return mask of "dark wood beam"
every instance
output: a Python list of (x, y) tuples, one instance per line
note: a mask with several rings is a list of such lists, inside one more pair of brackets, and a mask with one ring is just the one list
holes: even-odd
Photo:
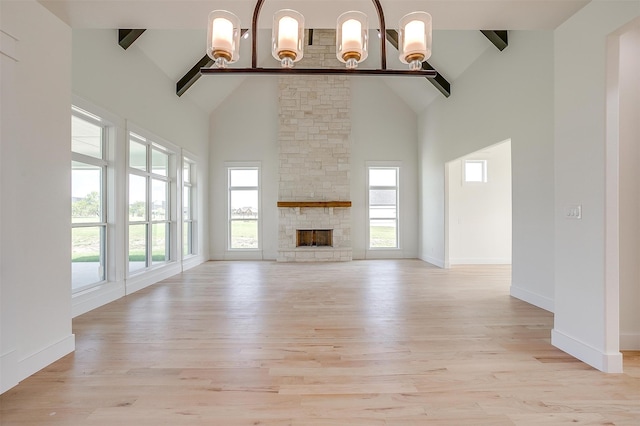
[[(451, 93), (451, 87), (449, 82), (438, 72), (434, 78), (427, 78), (427, 80), (437, 88), (445, 97), (449, 97)], [(392, 30), (386, 30), (386, 38), (391, 44), (393, 46), (398, 50), (398, 31), (390, 29)], [(423, 61), (422, 65), (422, 69), (426, 71), (438, 71), (427, 62), (428, 61)]]
[[(177, 82), (176, 87), (176, 93), (179, 97), (183, 95), (201, 76), (201, 68), (207, 68), (213, 65), (214, 61), (206, 55), (205, 55)], [(244, 37), (248, 30), (249, 29), (241, 29), (241, 37)]]
[(145, 29), (118, 29), (118, 42), (121, 47), (126, 50), (147, 30)]
[(482, 34), (488, 39), (502, 52), (508, 45), (508, 31), (504, 30), (481, 30)]
[(178, 82), (176, 86), (176, 93), (179, 97), (187, 91), (201, 76), (201, 68), (207, 67), (211, 67), (214, 62), (208, 55), (204, 55), (203, 58), (198, 61)]

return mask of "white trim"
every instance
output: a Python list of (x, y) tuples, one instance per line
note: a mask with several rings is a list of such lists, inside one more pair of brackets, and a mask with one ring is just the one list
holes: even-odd
[(623, 360), (621, 352), (606, 353), (599, 350), (554, 328), (551, 333), (551, 341), (552, 345), (574, 357), (599, 370), (608, 373), (622, 373), (623, 369), (622, 366)]
[(17, 367), (18, 374), (16, 379), (22, 380), (32, 375), (75, 350), (75, 334), (70, 334), (70, 335), (42, 349), (27, 356), (19, 361)]
[(157, 269), (145, 270), (145, 272), (132, 276), (126, 280), (126, 295), (129, 295), (163, 280), (178, 274), (182, 272), (182, 265), (178, 262), (171, 262), (170, 264), (159, 267)]
[(540, 308), (553, 313), (555, 309), (554, 299), (546, 297), (522, 288), (516, 286), (512, 284), (510, 287), (510, 295), (513, 297)]
[(436, 258), (429, 256), (423, 256), (419, 257), (419, 259), (425, 262), (441, 268), (448, 268), (449, 266), (441, 259)]
[(20, 380), (17, 367), (19, 363), (18, 361), (17, 350), (13, 349), (1, 355), (0, 356), (0, 372), (3, 372), (0, 376), (0, 394), (18, 385)]
[(511, 265), (513, 259), (509, 258), (450, 258), (449, 265)]
[(620, 350), (629, 351), (640, 351), (640, 333), (620, 333)]
[(241, 250), (237, 249), (235, 250), (227, 250), (224, 252), (222, 260), (263, 260), (263, 252), (261, 249), (247, 250)]
[(9, 34), (2, 30), (0, 30), (0, 54), (1, 54), (16, 62), (19, 62), (18, 53), (18, 39)]
[(74, 318), (92, 310), (105, 305), (120, 298), (125, 296), (125, 285), (124, 281), (120, 281), (116, 282), (109, 282), (90, 288), (87, 290), (76, 293), (72, 296), (72, 317)]
[(202, 255), (195, 255), (185, 258), (182, 262), (182, 270), (183, 272), (190, 269), (195, 267), (207, 261)]

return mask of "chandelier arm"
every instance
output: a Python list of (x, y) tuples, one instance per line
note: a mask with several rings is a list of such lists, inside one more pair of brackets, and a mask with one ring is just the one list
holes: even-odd
[(262, 6), (265, 0), (257, 0), (256, 6), (255, 6), (253, 15), (252, 24), (252, 32), (251, 36), (252, 40), (252, 67), (255, 68), (257, 67), (257, 43), (258, 21), (259, 17)]
[(379, 18), (380, 34), (381, 65), (381, 69), (384, 70), (386, 69), (386, 33), (384, 12), (383, 11), (382, 6), (379, 0), (372, 0), (376, 8), (377, 13)]
[[(386, 71), (386, 33), (384, 12), (383, 11), (382, 6), (379, 0), (372, 0), (376, 9), (379, 18), (381, 55), (381, 69)], [(252, 24), (252, 68), (257, 68), (257, 32), (259, 15), (265, 0), (257, 0), (253, 15)]]

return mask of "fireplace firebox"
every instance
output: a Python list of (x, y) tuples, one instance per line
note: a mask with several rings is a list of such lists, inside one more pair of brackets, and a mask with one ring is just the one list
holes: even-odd
[(333, 234), (333, 230), (329, 229), (315, 229), (311, 230), (297, 230), (297, 240), (296, 247), (332, 247), (333, 243), (332, 238)]

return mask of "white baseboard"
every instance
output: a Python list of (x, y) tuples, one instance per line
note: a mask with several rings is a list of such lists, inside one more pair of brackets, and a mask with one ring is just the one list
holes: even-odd
[(512, 284), (510, 288), (510, 294), (511, 296), (538, 307), (553, 313), (555, 308), (554, 300), (545, 296), (543, 296), (525, 289), (520, 288)]
[(20, 379), (18, 373), (18, 362), (17, 351), (14, 349), (4, 354), (0, 355), (0, 370), (2, 373), (0, 376), (0, 394), (1, 394), (17, 385)]
[(160, 281), (181, 273), (182, 271), (182, 267), (180, 263), (176, 262), (157, 269), (153, 269), (138, 276), (134, 276), (126, 280), (126, 294), (128, 295), (154, 284)]
[(620, 350), (633, 351), (640, 351), (640, 333), (620, 333)]
[(513, 262), (511, 258), (451, 258), (449, 262), (451, 266), (452, 265), (509, 265)]
[(125, 282), (109, 282), (72, 296), (72, 317), (74, 318), (78, 316), (116, 300), (124, 296), (125, 296)]
[(185, 271), (195, 267), (205, 262), (206, 262), (206, 258), (203, 256), (194, 256), (187, 258), (182, 261), (182, 271)]
[(554, 328), (551, 335), (551, 341), (552, 345), (574, 357), (599, 370), (608, 373), (622, 373), (623, 369), (623, 362), (621, 352), (611, 353), (605, 353)]
[(438, 267), (443, 268), (448, 267), (442, 259), (435, 258), (430, 256), (420, 256), (419, 259)]
[(21, 381), (63, 357), (67, 355), (75, 350), (75, 335), (72, 334), (28, 356), (21, 360), (18, 359), (18, 354), (15, 349), (1, 356), (1, 363), (2, 373), (0, 389), (1, 394), (15, 386)]

